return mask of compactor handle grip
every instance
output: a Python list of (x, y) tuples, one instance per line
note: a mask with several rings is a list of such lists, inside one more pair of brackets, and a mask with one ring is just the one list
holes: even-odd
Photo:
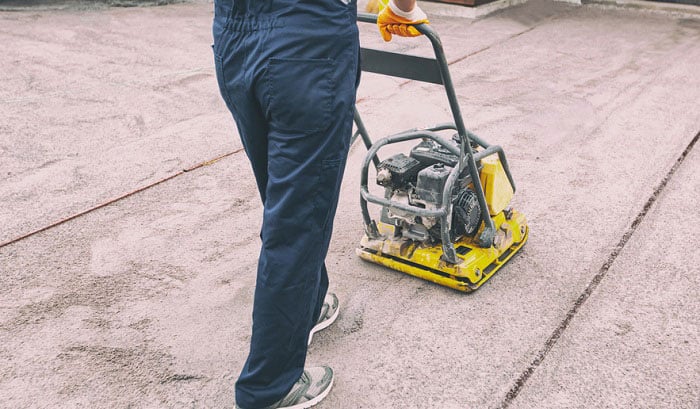
[[(441, 49), (441, 43), (438, 35), (436, 31), (432, 29), (429, 24), (420, 23), (422, 24), (418, 24), (412, 25), (414, 27), (422, 34), (429, 38), (434, 47), (437, 44), (439, 44)], [(357, 13), (357, 21), (364, 23), (377, 24), (377, 15), (369, 13), (363, 13), (359, 12), (361, 13)]]

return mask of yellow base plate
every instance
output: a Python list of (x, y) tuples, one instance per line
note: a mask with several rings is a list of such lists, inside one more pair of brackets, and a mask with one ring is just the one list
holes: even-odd
[(524, 214), (513, 210), (509, 219), (502, 212), (492, 218), (497, 229), (494, 245), (489, 248), (481, 248), (476, 241), (481, 230), (471, 238), (463, 238), (454, 243), (457, 255), (460, 260), (459, 264), (450, 264), (440, 259), (443, 253), (441, 244), (424, 245), (409, 239), (393, 239), (393, 226), (378, 222), (378, 227), (382, 237), (373, 240), (364, 235), (357, 253), (362, 259), (442, 285), (464, 292), (470, 292), (476, 290), (493, 275), (516, 253), (520, 250), (527, 240), (529, 231)]

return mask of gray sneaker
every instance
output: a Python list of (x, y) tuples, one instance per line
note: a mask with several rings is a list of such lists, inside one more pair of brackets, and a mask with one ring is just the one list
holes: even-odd
[(310, 345), (314, 334), (328, 327), (337, 319), (339, 312), (339, 301), (337, 297), (334, 293), (327, 293), (325, 297), (317, 323), (310, 332), (308, 340), (308, 345)]
[[(332, 369), (326, 366), (306, 368), (300, 378), (294, 385), (287, 395), (279, 401), (271, 405), (263, 409), (304, 409), (309, 408), (315, 405), (328, 395), (333, 384), (334, 376)], [(235, 409), (241, 409), (237, 404)]]

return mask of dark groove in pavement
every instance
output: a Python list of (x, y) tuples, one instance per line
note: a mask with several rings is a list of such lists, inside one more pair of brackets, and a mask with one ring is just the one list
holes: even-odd
[(503, 44), (506, 42), (516, 38), (529, 32), (547, 23), (551, 22), (551, 19), (545, 22), (535, 25), (525, 30), (512, 35), (506, 38), (501, 41), (498, 41), (488, 46), (458, 58), (449, 62), (448, 65), (452, 65), (460, 62), (468, 58), (490, 49), (495, 46)]
[(601, 281), (607, 274), (610, 268), (646, 216), (658, 197), (700, 138), (700, 131), (696, 136), (692, 139), (651, 195), (643, 207), (606, 260), (589, 284), (579, 296), (572, 307), (548, 339), (533, 361), (520, 375), (501, 403), (497, 408), (502, 409), (508, 408), (524, 387), (527, 381), (548, 355), (581, 307), (585, 303)]
[[(451, 66), (460, 62), (466, 59), (476, 55), (489, 50), (494, 47), (516, 38), (533, 30), (538, 27), (539, 27), (546, 23), (541, 23), (533, 26), (520, 32), (516, 33), (505, 38), (488, 45), (482, 48), (447, 62), (447, 66)], [(408, 79), (398, 84), (400, 88), (410, 83), (416, 82), (420, 82), (420, 81)], [(551, 20), (546, 21), (550, 22)]]
[(94, 211), (112, 204), (131, 196), (144, 191), (189, 172), (212, 164), (222, 159), (240, 152), (244, 149), (239, 147), (239, 149), (229, 152), (209, 160), (197, 164), (187, 168), (154, 182), (111, 199), (62, 219), (40, 228), (0, 244), (0, 248), (4, 247), (22, 240), (72, 220), (76, 219)]

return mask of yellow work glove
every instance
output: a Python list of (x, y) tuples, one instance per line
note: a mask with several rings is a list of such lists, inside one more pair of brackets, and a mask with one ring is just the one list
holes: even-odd
[(378, 16), (377, 23), (381, 35), (384, 41), (389, 42), (392, 38), (392, 34), (404, 37), (414, 37), (422, 34), (412, 25), (424, 23), (429, 23), (426, 14), (416, 4), (412, 11), (406, 12), (398, 8), (393, 0), (389, 0), (388, 4)]
[(388, 2), (388, 0), (369, 0), (365, 8), (365, 11), (372, 14), (378, 14), (387, 6)]

